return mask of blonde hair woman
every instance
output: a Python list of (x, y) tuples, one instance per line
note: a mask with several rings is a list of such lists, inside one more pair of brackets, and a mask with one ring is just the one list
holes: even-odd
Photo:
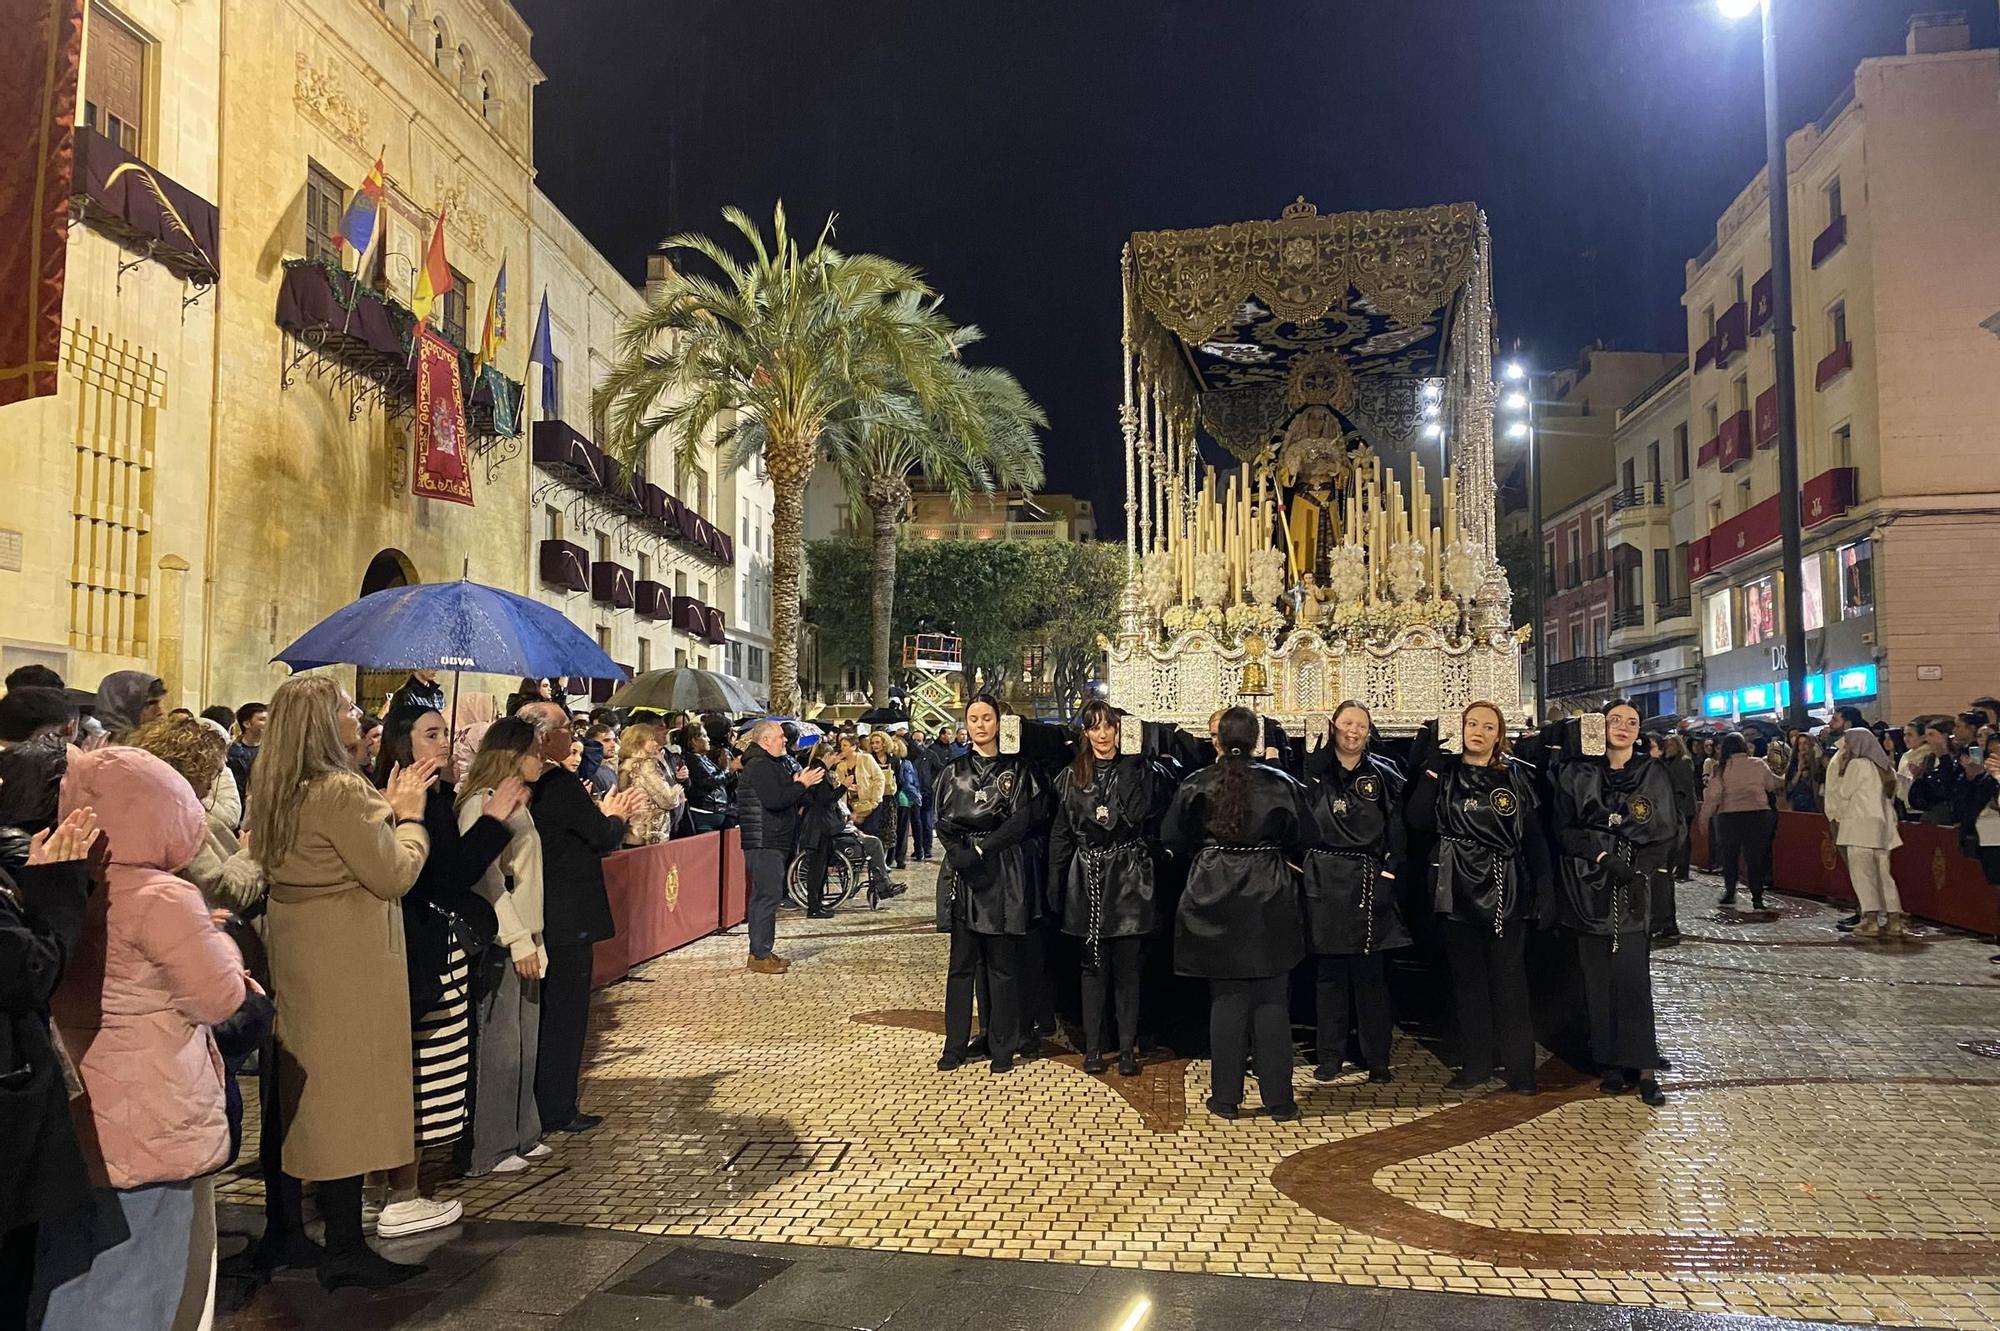
[(642, 723), (626, 727), (619, 741), (616, 770), (618, 786), (637, 792), (640, 797), (629, 821), (626, 839), (627, 845), (646, 845), (668, 840), (675, 815), (685, 802), (685, 791), (668, 776), (663, 762), (663, 732), (653, 724)]
[(249, 842), (268, 882), (267, 943), (278, 1009), (279, 1087), (283, 1173), (316, 1183), (327, 1239), (318, 1275), (324, 1288), (390, 1286), (424, 1269), (390, 1262), (366, 1247), (361, 1228), (362, 1175), (402, 1167), (415, 1157), (411, 1018), (399, 900), (414, 885), (430, 848), (423, 822), (427, 792), (438, 772), (433, 760), (394, 770), (380, 793), (351, 764), (361, 718), (352, 701), (331, 678), (308, 676), (289, 679), (275, 691), (250, 788)]

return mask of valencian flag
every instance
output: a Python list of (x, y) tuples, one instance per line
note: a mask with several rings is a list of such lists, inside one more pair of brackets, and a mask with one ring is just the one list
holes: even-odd
[(548, 296), (545, 288), (542, 298), (529, 356), (529, 365), (542, 365), (542, 384), (541, 407), (543, 419), (554, 419), (557, 411), (556, 394), (555, 360), (552, 348)]
[(475, 380), (494, 361), (507, 338), (507, 273), (506, 260), (504, 255), (491, 289), (474, 368)]
[(385, 186), (383, 163), (379, 155), (367, 177), (356, 191), (335, 233), (336, 244), (343, 253), (351, 250), (355, 257), (355, 271), (359, 271), (377, 233)]
[(424, 263), (419, 270), (412, 302), (412, 309), (420, 323), (428, 318), (432, 308), (453, 286), (451, 271), (445, 257), (444, 240), (444, 214), (441, 209)]
[(0, 404), (56, 393), (70, 197), (75, 163), (75, 117), (85, 0), (0, 0), (0, 119), (10, 143), (0, 154)]
[(416, 329), (415, 435), (415, 470), (411, 492), (420, 497), (446, 500), (470, 506), (473, 502), (467, 460), (467, 443), (459, 350), (423, 322)]

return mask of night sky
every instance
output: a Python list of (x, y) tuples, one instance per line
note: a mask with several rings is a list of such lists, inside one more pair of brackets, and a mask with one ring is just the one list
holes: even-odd
[[(1714, 219), (1763, 162), (1761, 78), (1755, 20), (1728, 24), (1708, 0), (982, 0), (516, 0), (548, 80), (536, 94), (536, 155), (542, 187), (607, 256), (637, 279), (649, 248), (676, 230), (722, 231), (719, 208), (734, 202), (764, 220), (780, 196), (801, 230), (836, 211), (840, 246), (884, 253), (923, 268), (953, 317), (988, 331), (972, 359), (1010, 367), (1050, 413), (1047, 489), (1091, 496), (1110, 535), (1122, 519), (1122, 465), (1117, 440), (1120, 245), (1130, 232), (1272, 218), (1300, 192), (1326, 212), (1472, 200), (1487, 209), (1496, 242), (1496, 300), (1502, 344), (1557, 366), (1594, 338), (1622, 348), (1683, 349), (1682, 265), (1712, 238)], [(1776, 0), (1801, 21), (1779, 37), (1784, 121), (1793, 128), (1821, 115), (1866, 55), (1901, 53), (1905, 20), (1946, 0)], [(1995, 43), (1994, 0), (1971, 0), (1975, 46)]]

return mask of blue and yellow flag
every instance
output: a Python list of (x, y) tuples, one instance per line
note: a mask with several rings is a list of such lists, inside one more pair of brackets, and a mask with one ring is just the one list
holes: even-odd
[(494, 362), (507, 339), (507, 273), (506, 260), (504, 255), (491, 289), (474, 368), (475, 377), (486, 365)]

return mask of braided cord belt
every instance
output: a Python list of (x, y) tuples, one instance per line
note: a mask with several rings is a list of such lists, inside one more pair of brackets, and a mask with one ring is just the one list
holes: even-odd
[(1375, 887), (1379, 872), (1376, 867), (1380, 862), (1380, 857), (1368, 852), (1333, 848), (1315, 848), (1310, 855), (1347, 859), (1361, 862), (1369, 866), (1370, 872), (1364, 874), (1361, 907), (1364, 924), (1364, 951), (1373, 952), (1373, 922)]
[(1096, 967), (1101, 968), (1103, 961), (1101, 929), (1105, 900), (1104, 882), (1110, 859), (1117, 852), (1140, 843), (1136, 837), (1096, 846), (1079, 847), (1077, 854), (1084, 867), (1090, 913), (1086, 945)]
[(1492, 847), (1474, 839), (1441, 833), (1440, 839), (1486, 851), (1493, 856), (1492, 880), (1496, 891), (1497, 902), (1494, 914), (1494, 933), (1496, 937), (1503, 933), (1508, 901), (1506, 881), (1506, 871), (1508, 860)]

